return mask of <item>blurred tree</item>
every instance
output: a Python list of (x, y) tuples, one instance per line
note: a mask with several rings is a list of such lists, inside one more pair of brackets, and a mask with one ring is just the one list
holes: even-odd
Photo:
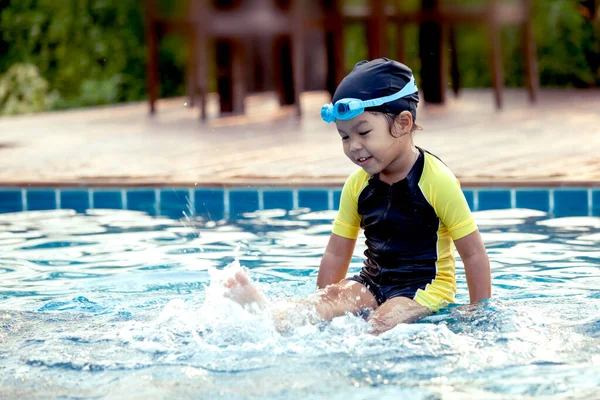
[(0, 79), (0, 115), (4, 115), (30, 113), (44, 111), (52, 108), (59, 97), (56, 92), (50, 92), (48, 82), (40, 75), (36, 66), (29, 64), (14, 64)]
[[(0, 49), (4, 50), (0, 56), (0, 73), (16, 63), (29, 63), (37, 66), (41, 74), (61, 96), (55, 107), (60, 108), (138, 100), (145, 98), (145, 57), (143, 8), (140, 0), (22, 0), (16, 1), (0, 0), (2, 8), (0, 16)], [(167, 40), (161, 48), (161, 68), (169, 78), (162, 82), (163, 96), (178, 95), (184, 93), (182, 47), (174, 40)]]
[[(59, 93), (50, 100), (31, 107), (62, 108), (141, 100), (145, 98), (145, 68), (144, 17), (143, 1), (133, 0), (0, 0), (0, 78), (4, 75), (5, 91), (17, 93), (24, 85), (13, 88), (6, 82), (15, 82), (14, 74), (7, 78), (6, 73), (14, 64), (33, 65), (38, 73), (24, 72), (28, 67), (20, 67), (18, 82), (35, 81), (36, 93)], [(534, 19), (541, 86), (567, 86), (586, 87), (600, 85), (600, 17), (597, 12), (598, 0), (534, 0)], [(484, 27), (462, 26), (457, 29), (458, 60), (463, 87), (485, 87), (491, 84), (489, 71), (487, 42)], [(159, 49), (159, 65), (161, 81), (161, 98), (184, 94), (185, 47), (181, 38), (170, 36), (162, 40)], [(520, 32), (518, 28), (506, 28), (503, 33), (504, 57), (507, 86), (522, 86), (524, 65), (520, 49)], [(356, 62), (367, 57), (365, 30), (361, 25), (349, 25), (344, 31), (345, 64), (348, 71)], [(416, 71), (420, 70), (418, 55), (418, 30), (414, 24), (404, 28), (406, 63)], [(390, 26), (387, 33), (390, 40), (390, 56), (395, 57), (395, 27)], [(421, 0), (403, 0), (401, 4), (408, 8), (418, 7)], [(174, 10), (175, 0), (158, 0), (165, 9)], [(366, 3), (366, 0), (345, 0), (352, 3)], [(481, 2), (486, 0), (452, 0), (464, 2)], [(11, 99), (26, 98), (21, 94)]]
[[(581, 3), (597, 5), (597, 0), (533, 0), (535, 36), (541, 86), (564, 86), (587, 87), (600, 85), (600, 17), (582, 12)], [(484, 26), (476, 25), (459, 25), (457, 29), (457, 52), (462, 85), (466, 87), (490, 87), (491, 83), (487, 34)], [(521, 30), (517, 27), (505, 27), (502, 33), (506, 86), (524, 86), (524, 65), (521, 47)], [(352, 25), (345, 28), (345, 65), (348, 72), (356, 62), (365, 58), (367, 53), (364, 26)], [(404, 28), (406, 63), (415, 71), (419, 71), (418, 46), (418, 31), (413, 24)], [(402, 0), (401, 5), (408, 10), (419, 6), (421, 0)], [(395, 57), (395, 39), (393, 28), (388, 35), (390, 42), (389, 55)], [(457, 4), (482, 3), (486, 0), (451, 0)], [(345, 0), (347, 4), (366, 4), (366, 0)]]

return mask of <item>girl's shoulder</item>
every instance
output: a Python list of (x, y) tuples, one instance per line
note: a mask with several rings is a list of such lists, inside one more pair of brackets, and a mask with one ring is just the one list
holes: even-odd
[(445, 162), (438, 156), (426, 150), (423, 150), (424, 156), (424, 160), (423, 175), (429, 179), (438, 180), (445, 180), (456, 181), (457, 179), (455, 175)]
[(358, 168), (349, 175), (346, 180), (344, 186), (344, 190), (353, 197), (357, 198), (360, 193), (368, 183), (371, 176), (361, 168)]
[(362, 184), (370, 179), (370, 175), (365, 171), (361, 168), (357, 168), (347, 177), (346, 182), (347, 183), (362, 185)]

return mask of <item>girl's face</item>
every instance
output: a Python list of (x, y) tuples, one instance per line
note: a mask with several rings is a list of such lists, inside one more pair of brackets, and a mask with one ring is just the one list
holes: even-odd
[(350, 160), (361, 167), (370, 175), (381, 174), (392, 177), (396, 174), (401, 173), (407, 164), (414, 161), (414, 153), (411, 130), (412, 126), (412, 117), (409, 124), (397, 124), (392, 132), (398, 137), (391, 136), (388, 122), (383, 116), (368, 112), (364, 113), (350, 120), (337, 120), (336, 125), (342, 140), (344, 152)]

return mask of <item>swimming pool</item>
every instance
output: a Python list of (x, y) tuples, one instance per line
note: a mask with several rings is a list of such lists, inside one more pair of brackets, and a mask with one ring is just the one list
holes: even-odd
[[(0, 309), (0, 398), (260, 398), (269, 399), (302, 398), (360, 399), (367, 398), (493, 398), (595, 397), (600, 380), (600, 203), (597, 189), (468, 189), (464, 191), (473, 208), (492, 262), (494, 299), (469, 311), (464, 273), (459, 262), (457, 305), (415, 324), (401, 326), (378, 337), (368, 335), (362, 318), (347, 316), (319, 326), (307, 326), (285, 336), (275, 333), (267, 317), (251, 314), (223, 299), (215, 282), (233, 262), (245, 266), (267, 295), (277, 298), (309, 294), (314, 288), (319, 260), (328, 238), (339, 189), (282, 190), (160, 189), (31, 189), (10, 188), (0, 190)], [(349, 273), (359, 271), (364, 245), (360, 239)]]

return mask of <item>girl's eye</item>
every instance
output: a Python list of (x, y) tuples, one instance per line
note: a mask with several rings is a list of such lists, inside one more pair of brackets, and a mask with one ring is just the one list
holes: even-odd
[(340, 138), (343, 140), (346, 140), (350, 137), (347, 136), (345, 136)]
[(364, 132), (359, 132), (359, 135), (363, 136), (368, 134), (370, 131), (371, 130)]

